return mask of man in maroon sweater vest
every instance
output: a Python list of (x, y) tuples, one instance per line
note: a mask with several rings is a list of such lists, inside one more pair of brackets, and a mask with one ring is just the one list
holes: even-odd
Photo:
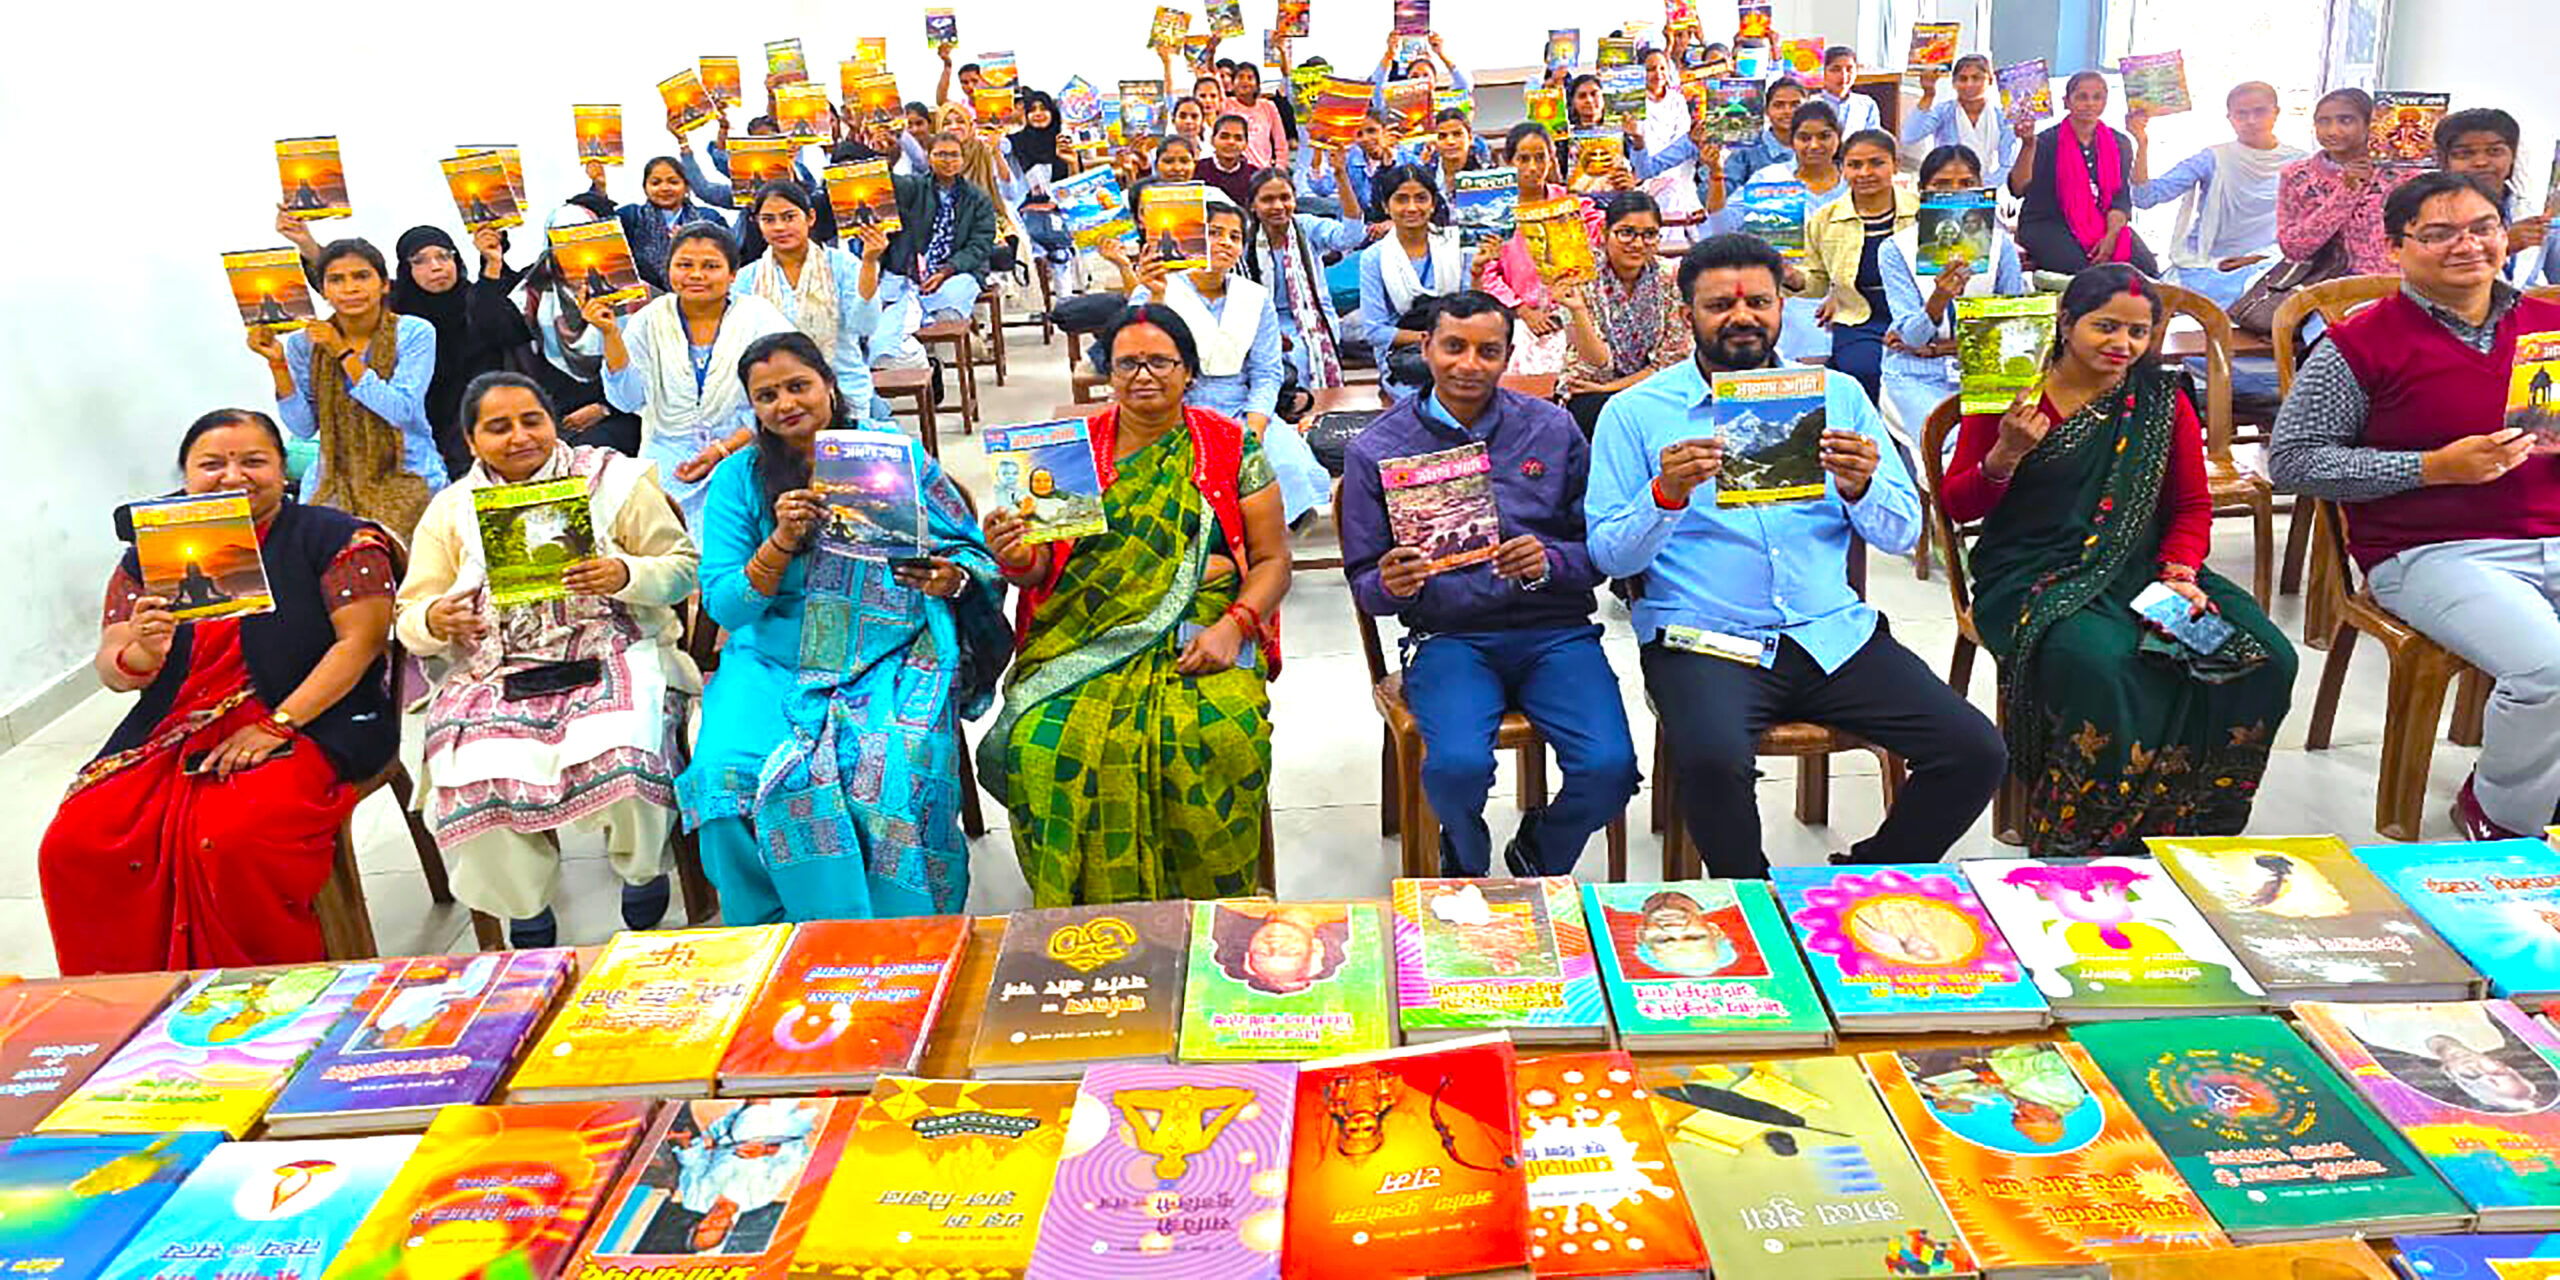
[(2403, 278), (2403, 289), (2333, 328), (2305, 364), (2279, 413), (2268, 457), (2276, 488), (2344, 503), (2350, 549), (2380, 604), (2493, 678), (2481, 753), (2454, 806), (2455, 821), (2475, 840), (2538, 832), (2553, 822), (2560, 803), (2560, 453), (2537, 449), (2534, 435), (2504, 425), (2507, 389), (2518, 335), (2560, 331), (2560, 305), (2522, 296), (2500, 277), (2509, 249), (2501, 204), (2463, 176), (2435, 171), (2401, 185), (2384, 204), (2384, 227)]

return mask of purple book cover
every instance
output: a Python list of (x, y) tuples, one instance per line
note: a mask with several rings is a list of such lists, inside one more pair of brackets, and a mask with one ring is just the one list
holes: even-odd
[(269, 1111), (270, 1123), (301, 1117), (485, 1103), (554, 999), (569, 972), (571, 955), (565, 948), (463, 956), (418, 958), (390, 964), (316, 1048)]
[(236, 969), (207, 974), (122, 1049), (37, 1127), (40, 1131), (149, 1133), (218, 1128), (238, 1139), (254, 1126), (302, 1060), (366, 989), (383, 966), (370, 962), (343, 966), (320, 964), (264, 969)]
[(1054, 1184), (1026, 1280), (1192, 1280), (1211, 1276), (1241, 1280), (1278, 1276), (1297, 1070), (1292, 1064), (1192, 1065), (1106, 1064), (1087, 1069), (1070, 1116)]

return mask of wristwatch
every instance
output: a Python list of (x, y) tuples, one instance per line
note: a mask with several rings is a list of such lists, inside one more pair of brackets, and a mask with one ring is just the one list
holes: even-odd
[(281, 736), (290, 737), (298, 730), (298, 726), (291, 714), (279, 708), (267, 717), (267, 724), (273, 729), (279, 732)]

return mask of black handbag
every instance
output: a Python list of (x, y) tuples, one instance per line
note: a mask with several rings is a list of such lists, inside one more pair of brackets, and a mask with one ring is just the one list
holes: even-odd
[(2341, 235), (2333, 235), (2308, 259), (2300, 262), (2286, 260), (2258, 276), (2229, 309), (2227, 313), (2235, 328), (2264, 337), (2272, 337), (2276, 312), (2294, 291), (2350, 275), (2350, 260)]
[(1307, 445), (1319, 464), (1338, 479), (1343, 473), (1349, 444), (1381, 414), (1377, 410), (1344, 410), (1317, 415), (1304, 432)]

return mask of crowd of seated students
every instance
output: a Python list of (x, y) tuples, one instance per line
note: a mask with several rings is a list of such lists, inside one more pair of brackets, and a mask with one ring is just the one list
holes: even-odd
[[(1678, 92), (1683, 68), (1776, 67), (1771, 41), (1702, 45), (1686, 32), (1644, 51), (1645, 102), (1610, 122), (1594, 79), (1550, 68), (1574, 129), (1617, 133), (1606, 151), (1525, 123), (1499, 140), (1521, 201), (1577, 200), (1596, 269), (1549, 280), (1522, 236), (1468, 243), (1450, 224), (1454, 178), (1493, 159), (1462, 108), (1396, 140), (1382, 92), (1347, 145), (1320, 144), (1256, 63), (1208, 56), (1183, 79), (1166, 50), (1164, 131), (1079, 159), (1047, 94), (1024, 93), (1019, 127), (979, 129), (968, 101), (981, 69), (944, 59), (938, 92), (745, 193), (730, 186), (724, 115), (704, 161), (685, 144), (638, 167), (639, 201), (616, 205), (597, 166), (544, 224), (618, 220), (654, 299), (625, 317), (498, 233), (409, 229), (391, 260), (362, 238), (323, 243), (279, 210), (329, 315), (288, 335), (253, 328), (277, 410), (216, 409), (178, 441), (183, 489), (248, 495), (276, 607), (244, 618), (180, 622), (129, 553), (108, 583), (94, 668), (105, 687), (141, 697), (62, 804), (39, 851), (43, 893), (65, 973), (289, 961), (320, 953), (315, 901), (348, 810), (395, 755), (402, 705), (424, 707), (422, 802), (465, 904), (505, 919), (517, 946), (556, 940), (561, 829), (601, 827), (628, 928), (662, 921), (671, 836), (694, 831), (728, 923), (959, 911), (968, 898), (960, 724), (996, 710), (970, 763), (1007, 810), (1020, 873), (1039, 905), (1261, 893), (1292, 527), (1331, 506), (1356, 607), (1406, 624), (1405, 677), (1447, 875), (1564, 874), (1644, 782), (1603, 639), (1621, 597), (1690, 834), (1713, 876), (1765, 875), (1755, 791), (1757, 740), (1773, 724), (1809, 720), (1895, 752), (1910, 775), (1878, 829), (1833, 856), (1878, 864), (1943, 858), (2011, 776), (2024, 783), (2030, 853), (2115, 853), (2150, 835), (2241, 832), (2290, 703), (2296, 655), (2253, 600), (2207, 568), (2212, 508), (2189, 380), (2155, 356), (2168, 281), (2230, 306), (2279, 264), (2401, 276), (2401, 291), (2325, 332), (2280, 410), (2268, 459), (2278, 489), (2344, 503), (2350, 548), (2381, 603), (2492, 678), (2483, 747), (2455, 817), (2474, 836), (2539, 831), (2560, 807), (2560, 464), (2499, 422), (2516, 336), (2560, 329), (2560, 306), (2518, 292), (2554, 276), (2540, 216), (2519, 216), (2518, 124), (2500, 110), (2457, 111), (2437, 131), (2437, 171), (2378, 170), (2366, 155), (2372, 100), (2349, 88), (2318, 100), (2310, 152), (2279, 140), (2277, 94), (2253, 81), (2224, 96), (2232, 137), (2155, 174), (2144, 112), (2109, 119), (2108, 79), (2075, 73), (2050, 128), (2002, 116), (1977, 53), (1887, 133), (1845, 47), (1826, 50), (1818, 86), (1773, 78), (1758, 137), (1720, 145)], [(1112, 396), (1090, 420), (1108, 530), (1036, 543), (1017, 508), (987, 510), (916, 444), (924, 554), (890, 564), (817, 554), (816, 433), (887, 420), (870, 371), (924, 362), (917, 329), (969, 316), (1009, 262), (1035, 262), (1105, 302), (1090, 353)], [(1938, 679), (1853, 584), (1853, 557), (1912, 550), (1929, 500), (1980, 531), (1967, 559), (1983, 642), (2000, 665), (1999, 724)], [(1821, 496), (1776, 508), (1721, 505), (1715, 374), (1822, 365)], [(1953, 431), (1942, 491), (1921, 494), (1908, 445), (1957, 390), (1955, 303), (2030, 289), (2029, 269), (2068, 279), (2038, 386)], [(471, 508), (491, 485), (583, 481), (596, 542), (550, 603), (496, 607)], [(1168, 272), (1151, 245), (1077, 252), (1047, 191), (1093, 162), (1126, 181), (1210, 185), (1207, 266)], [(1472, 443), (1485, 446), (1499, 527), (1489, 559), (1443, 572), (1393, 532), (1380, 464)], [(1991, 239), (1991, 266), (1922, 273), (1905, 157), (1923, 193), (2006, 186), (2018, 211)], [(1484, 811), (1504, 712), (1521, 712), (1559, 755), (1564, 785), (1495, 858)], [(810, 177), (828, 160), (890, 160), (901, 229), (840, 228)], [(1374, 363), (1388, 404), (1329, 473), (1302, 433), (1316, 398)], [(1802, 257), (1739, 231), (1739, 192), (1754, 180), (1803, 184)], [(2156, 593), (2233, 631), (2202, 654), (2144, 624), (2132, 601)], [(688, 604), (727, 638), (707, 682), (680, 644)], [(1470, 88), (1435, 34), (1422, 61), (1376, 74)], [(2135, 231), (2135, 211), (2179, 202), (2179, 224), (2159, 249)], [(1554, 375), (1551, 396), (1504, 385)]]

